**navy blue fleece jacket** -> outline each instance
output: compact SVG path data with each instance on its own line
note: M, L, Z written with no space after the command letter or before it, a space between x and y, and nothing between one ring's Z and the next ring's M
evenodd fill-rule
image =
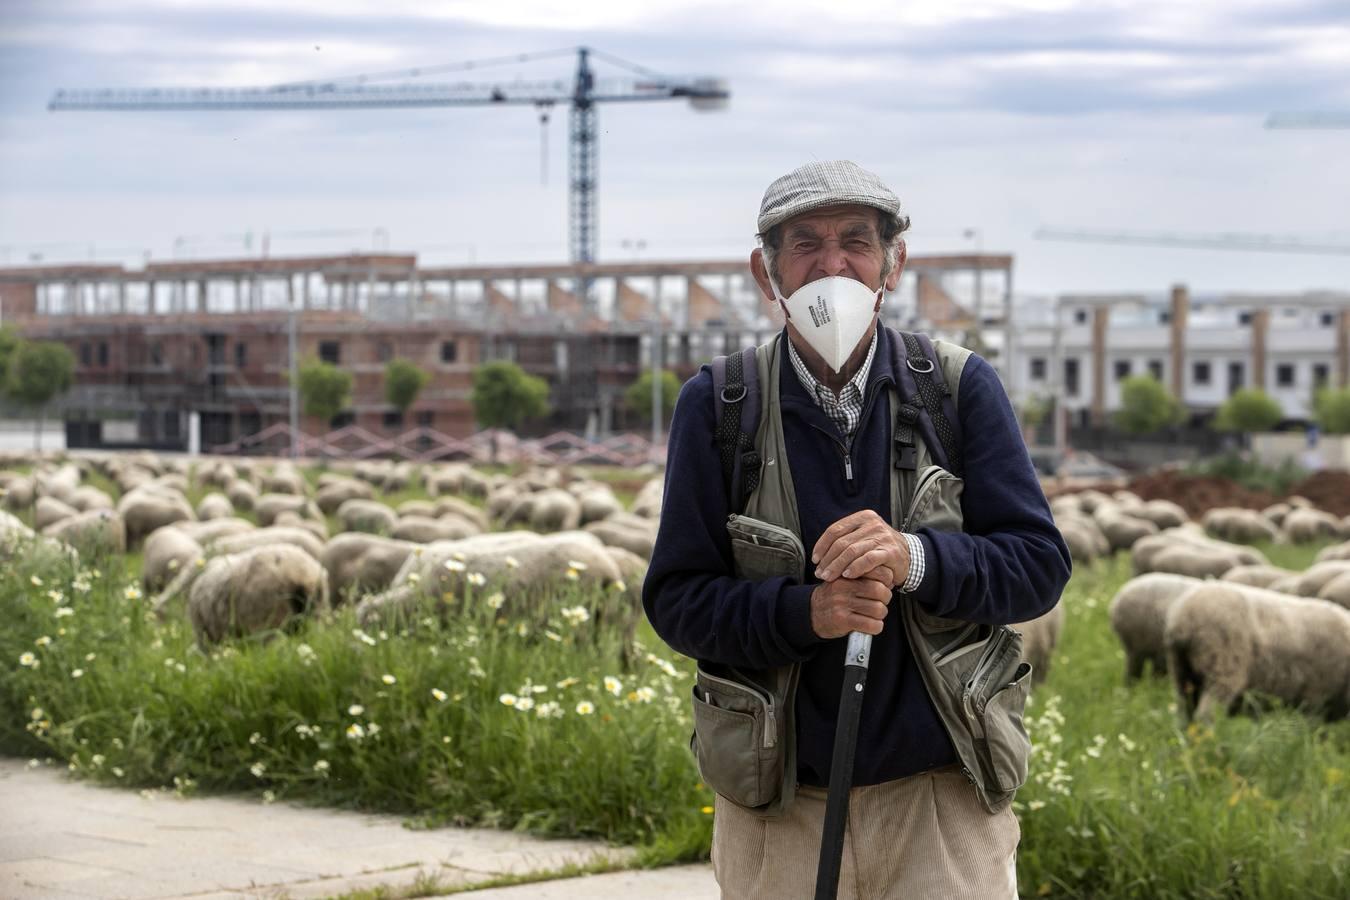
M715 441L711 370L706 366L682 387L671 426L661 523L643 591L644 608L657 633L676 651L704 661L756 668L802 663L796 710L800 783L827 785L846 640L822 640L812 631L809 598L816 583L809 560L800 585L783 578L754 582L735 577L726 523L728 508ZM1054 523L1005 391L991 365L972 355L960 381L958 413L964 436L964 533L918 531L927 559L923 580L911 597L934 615L992 624L1009 624L1036 618L1056 604L1071 571L1070 555ZM800 514L802 542L809 552L824 530L840 518L868 507L890 522L890 406L894 379L889 331L883 329L865 392L864 411L852 446L853 480L845 478L845 444L837 428L804 390L784 352L779 376L783 425ZM925 689L897 614L892 613L874 642L855 765L855 785L879 783L955 762L955 753Z

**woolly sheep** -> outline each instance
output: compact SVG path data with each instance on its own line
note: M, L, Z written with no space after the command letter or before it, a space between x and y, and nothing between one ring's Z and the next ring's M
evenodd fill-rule
M1159 529L1153 522L1130 515L1126 510L1117 504L1103 504L1098 505L1093 514L1093 519L1106 537L1113 551L1130 548L1135 542L1150 535L1157 534Z
M273 524L277 527L299 528L309 532L321 541L326 541L328 537L328 531L326 522L316 519L303 517L296 512L288 511L282 511L276 518Z
M1032 665L1034 683L1043 682L1048 675L1053 653L1058 643L1063 626L1065 615L1062 602L1058 602L1048 612L1037 618L1012 626L1023 634L1023 659Z
M233 506L227 497L220 493L214 492L206 495L198 504L196 511L198 520L205 520L229 518L233 516L235 511Z
M1333 545L1326 547L1319 551L1315 558L1315 562L1319 562L1350 559L1350 541Z
M316 559L296 547L280 544L222 556L210 560L193 584L188 597L188 615L200 646L205 647L231 637L240 637L285 626L295 617L325 611L330 607L328 574Z
M654 478L646 483L639 491L634 501L632 512L637 515L655 519L659 518L662 504L664 486L662 478Z
M407 500L393 508L398 519L407 516L421 516L433 519L437 517L436 504L428 500Z
M1268 588L1273 584L1283 579L1291 577L1297 578L1299 573L1271 565L1261 565L1240 565L1230 569L1220 576L1220 580L1257 587Z
M1151 521L1161 529L1183 526L1190 518L1180 505L1168 500L1155 499L1143 503L1141 507L1131 511L1131 515Z
M1206 721L1231 710L1248 694L1268 695L1295 706L1333 718L1345 717L1350 706L1350 612L1330 603L1215 582L1199 586L1178 600L1165 618L1164 644L1182 717Z
M51 496L42 496L37 499L34 509L34 527L39 531L43 531L48 527L64 519L74 516L77 512L75 508Z
M176 523L172 526L197 541L204 544L229 536L256 530L256 525L246 520L238 518L226 518L203 521L185 521Z
M241 479L236 479L226 487L225 494L237 511L253 511L259 498L259 493L256 487L249 482Z
M158 592L164 588L182 571L205 555L201 544L174 524L157 529L146 539L143 550L142 585L147 594Z
M324 548L320 560L328 574L333 606L345 603L353 592L381 592L389 587L410 555L418 551L418 546L412 542L359 533L346 533L335 536Z
M1350 571L1350 561L1342 560L1333 560L1314 564L1294 579L1290 593L1305 597L1316 597L1323 588L1334 579Z
M1121 643L1126 657L1126 682L1141 678L1146 663L1151 663L1154 674L1165 672L1166 660L1163 638L1166 612L1180 596L1203 583L1200 579L1168 573L1148 573L1133 578L1121 587L1108 606L1108 613L1111 624Z
M45 536L57 539L85 554L96 555L111 553L121 554L126 552L126 528L120 515L115 510L97 509L74 514L48 526L42 532Z
M480 531L485 531L489 529L490 522L489 515L485 510L465 500L454 497L445 497L438 500L435 505L434 517L440 518L453 514L470 522L477 526Z
M315 503L324 514L334 514L345 501L356 499L374 500L374 490L370 485L356 479L330 475L328 479L319 489L315 496Z
M36 496L36 489L32 477L20 476L6 482L4 486L3 503L5 509L15 511L27 509L33 506Z
M307 530L288 526L271 526L220 538L205 544L207 551L214 554L227 554L284 543L299 548L317 560L321 557L323 550L323 542Z
M449 515L439 519L426 516L410 515L398 518L389 533L389 537L421 544L430 543L434 541L457 540L481 533L481 529L477 528L474 524L456 515Z
M1253 543L1259 541L1277 541L1279 533L1272 523L1259 513L1248 509L1229 507L1209 510L1202 519L1202 524L1206 532L1215 537L1239 543Z
M262 480L262 489L264 493L275 494L302 495L306 494L306 483L302 474L295 468L287 463L277 466L272 472L264 476Z
M265 527L273 525L278 515L284 511L294 512L304 517L320 518L320 516L313 502L302 496L280 493L267 493L257 498L253 510L259 525Z
M656 520L648 519L628 513L621 513L613 517L586 525L584 530L597 536L608 546L624 548L645 560L650 560L655 542L658 524Z
M86 512L97 509L115 509L115 503L107 493L95 487L88 485L83 485L76 489L71 499L70 503L77 511Z
M1253 548L1211 538L1191 526L1187 525L1141 539L1131 549L1132 562L1136 572L1143 573L1157 570L1157 560L1160 554L1180 546L1194 548L1208 557L1218 557L1227 561L1227 568L1243 565L1261 565L1269 562L1263 554ZM1168 560L1175 560L1174 556Z
M1350 573L1343 573L1334 577L1319 589L1315 595L1318 599L1330 602L1350 610Z
M1280 502L1266 507L1260 513L1278 528L1283 524L1285 518L1293 508L1288 503Z
M531 508L529 524L533 530L543 533L575 530L581 523L581 504L567 491L555 488L542 491L534 496L534 503Z
M1284 519L1281 529L1286 539L1294 544L1310 543L1323 539L1340 537L1340 519L1328 513L1316 509L1298 508L1292 510Z
M607 519L622 511L622 506L612 490L604 486L595 486L576 495L580 505L580 524L585 525Z
M125 523L127 543L130 547L138 547L144 537L163 526L186 520L195 520L195 513L182 494L158 489L148 483L127 493L120 499L116 508Z
M345 531L355 531L389 535L397 520L394 511L386 505L377 501L356 499L344 501L338 508L336 516Z

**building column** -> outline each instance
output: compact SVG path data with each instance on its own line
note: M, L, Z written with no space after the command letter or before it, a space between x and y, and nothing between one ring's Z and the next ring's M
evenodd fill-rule
M1179 284L1173 286L1171 293L1170 327L1171 385L1173 395L1184 403L1186 351L1185 340L1188 320L1189 306L1188 288L1184 285Z
M1341 309L1337 315L1337 338L1336 343L1337 365L1337 387L1344 388L1350 385L1350 309Z
M1103 305L1094 308L1093 313L1092 336L1093 361L1092 374L1093 381L1092 394L1092 416L1094 424L1105 425L1107 420L1105 399L1106 381L1106 335L1109 323L1110 307Z
M1251 322L1251 353L1253 373L1251 382L1254 387L1264 391L1267 387L1266 366L1266 347L1270 316L1269 309L1260 309L1253 312Z

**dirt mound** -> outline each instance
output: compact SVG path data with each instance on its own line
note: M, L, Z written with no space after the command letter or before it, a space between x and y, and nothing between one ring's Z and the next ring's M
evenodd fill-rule
M1291 488L1290 494L1303 496L1313 502L1318 508L1342 517L1350 514L1350 473L1343 471L1321 471L1314 474Z

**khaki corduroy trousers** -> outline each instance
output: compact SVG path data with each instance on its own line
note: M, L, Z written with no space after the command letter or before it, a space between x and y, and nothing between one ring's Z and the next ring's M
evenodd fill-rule
M851 790L838 896L842 900L1001 900L1017 897L1015 857L1021 829L1011 808L990 816L958 767L949 767L878 785L858 787ZM826 790L799 786L794 803L784 817L763 819L718 796L715 807L712 861L723 900L785 900L813 898L826 802Z

